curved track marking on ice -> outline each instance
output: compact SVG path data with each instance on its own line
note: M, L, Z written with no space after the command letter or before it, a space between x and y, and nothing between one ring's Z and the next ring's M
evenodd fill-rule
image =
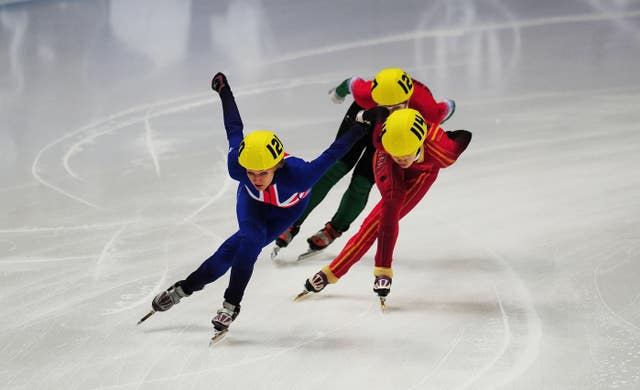
M77 201L90 207L99 209L100 207L78 196L72 194L42 178L38 168L41 159L44 153L66 140L76 136L77 135L91 130L130 114L141 110L145 110L159 105L170 104L174 104L182 100L189 99L193 99L193 95L171 99L166 101L136 106L108 116L70 132L58 138L47 144L41 149L37 153L32 164L31 174L41 184L65 196Z
M640 11L631 11L627 12L608 12L541 18L522 21L510 21L503 23L492 23L473 26L454 27L445 29L418 31L396 34L373 39L354 41L347 43L336 45L325 46L317 49L303 50L258 63L258 65L271 65L321 55L333 54L337 52L385 44L409 41L419 39L457 36L495 30L514 29L519 29L573 23L591 22L609 20L615 20L623 18L632 18L640 16Z
M483 249L501 265L503 272L507 274L514 287L518 293L519 301L523 301L527 328L527 338L524 343L526 347L522 353L522 357L514 362L513 366L508 373L505 373L503 378L493 380L494 387L498 387L511 381L524 373L535 360L539 354L542 331L541 321L529 293L522 280L514 271L505 258L481 242L476 239L477 235L472 235L451 221L433 213L434 218L438 219L441 224L450 226L460 233L465 240ZM500 305L501 310L504 309L501 303Z
M468 388L489 371L505 354L511 342L512 336L511 330L507 316L503 306L503 304L496 286L494 282L493 286L494 292L500 309L504 334L501 347L495 357L487 364L483 367L464 383L461 385L454 388L456 389L463 389Z
M598 298L605 309L608 313L618 321L634 332L639 333L640 331L640 326L639 326L624 318L614 310L611 306L607 304L603 296L598 277L603 267L608 264L606 262L602 262L594 269L593 273L593 277L595 289ZM607 267L612 270L620 266L629 262L631 258L631 253L632 249L630 247L627 252L627 257L618 263L613 266Z
M81 151L81 148L74 145L70 148L68 149L63 158L63 167L67 173L69 175L72 177L77 180L84 181L79 175L75 173L70 166L69 161L73 154L77 153L77 152Z
M153 107L149 108L146 113L137 116L133 116L130 118L108 126L94 128L97 132L88 135L78 141L70 147L70 150L82 150L82 146L85 144L93 143L97 138L114 132L115 131L131 126L148 121L152 118L176 112L183 111L199 107L212 101L211 97L202 100L198 100L175 107L163 110L153 109ZM71 176L77 177L68 164L65 167L66 172ZM165 105L163 102L157 105ZM155 152L149 152L153 154ZM148 112L153 112L152 114Z
M467 328L463 328L454 339L445 355L441 358L435 366L432 371L422 378L416 383L409 388L409 390L420 389L424 383L437 375L440 371L442 367L452 353L457 347L460 342L462 341L463 337L466 332Z

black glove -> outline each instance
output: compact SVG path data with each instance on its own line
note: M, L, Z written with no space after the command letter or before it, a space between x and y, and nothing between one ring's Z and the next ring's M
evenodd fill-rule
M229 85L226 77L223 73L219 72L214 75L214 76L211 83L211 88L219 94L220 94L223 89L228 88L229 88Z
M376 106L376 107L366 110L358 112L356 116L356 122L363 123L375 127L379 123L381 123L385 121L389 114L389 110L383 106Z

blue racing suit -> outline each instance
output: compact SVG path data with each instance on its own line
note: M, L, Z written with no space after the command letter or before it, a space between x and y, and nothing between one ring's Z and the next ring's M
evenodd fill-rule
M238 182L236 211L239 229L230 237L183 282L182 287L187 294L203 289L205 285L214 281L223 275L231 268L230 281L224 295L225 300L234 305L239 305L252 274L254 265L261 250L293 224L306 208L311 188L334 163L340 158L363 136L367 133L367 128L357 123L350 130L340 137L318 157L310 162L288 155L284 159L284 166L276 171L272 183L263 191L257 190L251 183L244 168L238 162L238 148L243 138L243 124L231 90L227 87L220 92L223 109L224 123L230 148L228 155L228 169L230 176Z

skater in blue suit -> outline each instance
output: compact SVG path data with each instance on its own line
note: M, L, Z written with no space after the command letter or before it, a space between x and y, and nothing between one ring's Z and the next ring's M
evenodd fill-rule
M228 155L228 170L231 177L239 182L236 211L239 229L220 246L218 250L185 279L179 281L155 297L152 303L153 311L166 311L186 297L222 276L231 268L229 284L224 294L224 302L212 321L217 332L224 332L240 313L240 304L258 256L262 249L273 241L299 217L305 209L309 200L310 189L336 160L340 158L363 136L371 131L371 125L386 118L388 111L382 106L362 113L363 123L354 123L353 127L338 139L315 160L308 162L285 153L283 144L275 134L269 131L254 131L243 138L243 124L230 87L224 74L217 72L212 81L212 89L218 93L222 102L224 123L230 148Z

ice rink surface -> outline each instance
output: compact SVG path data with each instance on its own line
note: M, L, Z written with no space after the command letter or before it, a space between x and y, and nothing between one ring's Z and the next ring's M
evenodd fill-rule
M0 389L528 389L639 389L640 379L640 0L557 0L320 1L88 0L27 2L0 6L0 289ZM350 101L337 106L328 99L327 90L353 75L370 78L382 68L399 66L429 86L437 99L455 98L458 109L445 128L472 130L474 139L457 163L444 171L418 207L403 221L394 260L395 277L386 313L382 314L372 289L373 251L338 283L301 302L292 302L308 277L332 260L366 215L322 255L296 264L296 256L306 248L305 239L329 220L348 181L344 178L310 217L296 240L273 262L266 247L258 261L239 315L225 341L210 349L211 317L220 306L228 276L137 327L155 294L192 272L235 228L235 183L226 175L226 142L219 99L209 88L211 76L219 70L227 73L247 129L275 129L289 153L311 160L330 144ZM380 198L374 188L367 210Z

